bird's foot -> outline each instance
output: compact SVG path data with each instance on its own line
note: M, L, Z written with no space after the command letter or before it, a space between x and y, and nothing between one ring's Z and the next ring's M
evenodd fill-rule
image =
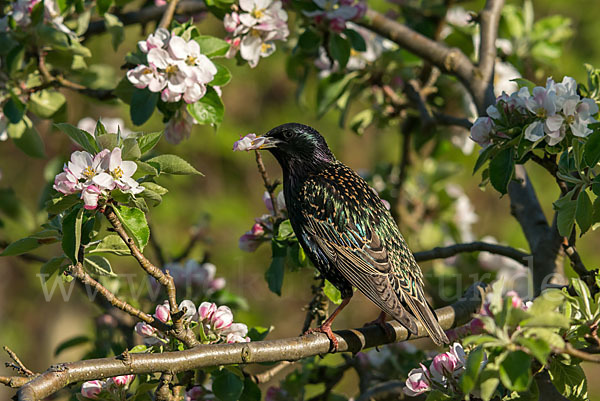
M305 335L316 333L322 333L326 334L331 344L330 346L333 352L337 352L339 347L339 343L333 332L331 328L331 325L325 324L321 326L316 328L312 328L306 331L304 334Z
M395 337L395 332L392 327L388 324L386 322L386 318L387 316L385 312L381 312L377 319L374 320L369 322L365 323L363 327L366 327L372 325L376 325L380 327L384 332L389 339L394 339Z

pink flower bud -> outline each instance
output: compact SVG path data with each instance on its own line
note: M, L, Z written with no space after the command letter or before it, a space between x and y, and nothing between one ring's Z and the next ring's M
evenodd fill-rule
M154 336L157 330L152 326L146 323L142 322L138 322L135 327L135 332L139 335L145 337L149 337Z
M451 374L455 370L459 367L459 361L456 355L450 352L446 352L435 356L431 365L434 370L441 375Z
M222 330L228 328L232 325L233 321L233 316L232 312L229 307L225 306L219 306L210 319L210 323L212 327L216 330Z
M514 290L510 290L512 291L508 291L505 296L509 297L508 296L512 297L512 304L513 308L521 308L523 305L522 299L519 296Z
M406 387L402 389L405 394L412 397L413 396L421 394L431 389L426 369L423 367L411 370L406 381Z
M103 386L103 382L102 382L98 380L94 380L92 381L88 381L84 383L83 384L81 388L81 393L84 397L93 399L97 399L97 397L102 391Z
M210 282L210 289L213 291L218 291L222 289L226 286L226 281L224 278L220 277L218 277Z
M184 401L201 401L205 393L204 389L200 386L194 386L186 392L184 399Z
M332 31L339 33L341 33L346 27L346 23L344 19L337 17L330 20L329 27Z
M201 321L210 320L217 309L216 305L214 303L206 302L202 302L199 307L198 309L199 321Z
M252 228L251 231L252 235L259 237L263 235L265 231L264 230L264 229L261 224L255 223Z
M167 323L170 319L170 309L168 304L157 305L154 316L159 320L164 323Z
M109 382L111 382L120 387L125 387L129 385L135 378L135 375L124 375L120 376L109 378Z

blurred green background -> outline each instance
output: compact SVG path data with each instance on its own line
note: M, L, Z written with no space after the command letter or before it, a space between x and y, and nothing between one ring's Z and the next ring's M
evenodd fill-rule
M232 143L242 135L251 132L262 133L279 124L294 121L314 126L324 135L337 158L357 170L371 170L377 161L397 162L401 145L396 126L385 130L370 129L361 137L337 125L337 113L331 113L317 121L314 102L314 80L310 83L300 105L295 98L296 85L287 78L284 67L285 55L279 52L261 61L258 68L237 67L231 59L224 62L232 71L233 81L222 90L226 111L225 121L216 133L212 128L195 126L191 138L175 146L162 140L158 146L159 153L177 153L204 173L205 177L187 176L163 180L162 184L170 190L160 206L151 210L152 234L166 253L173 256L179 254L189 240L193 225L209 216L209 223L206 242L197 247L191 257L205 258L217 266L217 276L226 277L228 289L248 299L249 309L235 313L235 319L249 325L274 326L272 338L298 335L304 319L302 308L311 298L310 286L314 275L312 268L286 274L282 297L268 291L263 275L270 262L270 247L263 244L256 253L245 253L238 249L238 238L252 226L254 217L267 212L261 200L264 189L252 153L232 153ZM91 321L102 313L76 287L67 303L57 293L47 302L38 277L39 264L11 257L0 259L0 343L13 349L33 371L43 371L52 363L79 359L86 350L86 345L54 356L54 350L58 344L77 335L85 335L95 328ZM559 80L567 74L584 83L585 76L584 62L600 67L600 7L593 1L536 0L534 4L537 18L547 15L560 14L571 17L574 36L565 46L563 58L547 73ZM495 191L478 189L479 177L470 175L477 151L466 158L459 149L449 145L442 157L462 163L463 169L449 180L461 186L472 201L479 218L473 229L478 238L490 234L502 242L526 249L526 242L516 221L511 217L507 197L500 199ZM27 224L7 225L0 231L0 240L15 240L33 231L43 219L36 211L41 190L45 183L43 171L48 161L28 158L9 142L0 143L1 188L12 187L27 210ZM125 55L142 36L139 27L126 28L126 40L115 54L106 35L94 37L87 44L92 50L96 62L112 65L115 76L106 75L106 79L115 82L125 73L118 69ZM121 117L132 130L126 106L102 104L65 90L69 122L75 124L83 117ZM358 294L350 307L335 321L338 328L359 326L376 316L376 309ZM43 122L40 127L49 157L67 158L73 148L65 135ZM552 180L535 165L530 170L547 215L551 215L553 202L558 193ZM597 251L598 233L594 231L578 242L578 249L588 267L598 267L600 255ZM136 273L140 284L145 279L126 258L112 259L116 273ZM210 16L200 23L200 31L222 36L224 32L218 22ZM272 179L280 176L280 169L270 155L264 156L267 169ZM158 112L140 130L153 131L163 128ZM600 400L600 383L591 379L588 383L592 399ZM60 251L47 246L40 254L49 258ZM483 2L468 2L460 5L477 11ZM0 388L0 398L5 399L14 392ZM0 376L12 373L0 366ZM600 372L589 370L588 380ZM153 258L150 248L146 253Z

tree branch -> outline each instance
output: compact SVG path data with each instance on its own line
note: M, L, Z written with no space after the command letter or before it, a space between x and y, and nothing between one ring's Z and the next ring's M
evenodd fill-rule
M27 368L22 362L16 354L16 353L6 346L3 347L4 350L14 362L13 364L7 363L6 364L7 367L11 367L16 370L21 374L25 376L30 377L35 376L35 373Z
M158 28L168 29L174 16L177 5L179 1L180 0L170 0L170 1L166 9L158 26Z
M437 247L427 251L423 251L414 253L414 256L417 262L419 262L450 257L460 253L471 252L478 252L483 251L504 256L514 260L524 265L528 265L526 261L531 255L511 247L502 245L476 241L477 242L455 244L445 247Z
M67 363L54 366L22 387L18 393L18 401L32 401L44 398L71 384L82 381L128 374L141 374L167 371L173 374L194 369L212 366L298 360L307 357L329 353L330 342L326 335L319 333L305 336L275 340L230 344L200 345L188 350L155 354L128 354L127 359L122 356ZM377 325L356 329L339 331L335 333L339 343L339 351L356 353L364 349L411 338L426 337L427 333L421 323L417 323L418 335L410 335L406 328L394 321L387 324L395 334L395 339L390 339L386 333ZM480 309L486 285L482 283L477 283L470 287L461 299L452 305L437 310L436 314L442 328L447 329L463 324L472 318L472 314Z
M263 180L265 188L268 193L272 203L273 212L273 216L278 216L278 206L276 201L276 197L274 193L275 190L278 185L278 181L272 182L269 178L268 174L266 171L262 158L260 151L255 151L255 156L258 170Z
M104 214L114 229L119 235L128 247L132 254L144 271L154 278L166 289L173 323L175 336L180 339L188 346L193 346L198 344L196 337L192 331L183 327L182 317L183 313L179 310L176 295L176 288L173 279L168 272L164 272L149 261L143 254L135 244L134 240L128 235L113 209L111 205L107 205L104 210Z
M140 23L142 24L157 20L163 16L167 10L168 6L155 6L142 8L141 10L124 13L116 15L123 24L125 26ZM193 15L198 14L207 10L206 4L202 1L194 0L187 0L183 1L179 1L174 13L176 15ZM85 39L97 34L104 33L106 30L106 25L104 20L98 20L90 23L87 30L84 35Z

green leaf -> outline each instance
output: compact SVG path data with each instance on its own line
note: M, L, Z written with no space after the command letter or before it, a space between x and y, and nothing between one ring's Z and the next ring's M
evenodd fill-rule
M479 375L479 385L481 394L481 398L485 401L489 401L493 396L500 382L498 377L499 375L497 370L490 367L486 367Z
M351 50L351 45L349 40L345 38L338 34L332 33L331 32L328 45L330 54L334 60L338 61L340 70L342 70L345 68L350 56Z
M8 119L11 123L15 124L19 123L22 119L25 111L25 105L15 96L11 94L8 100L4 105L3 110L4 114Z
M156 132L146 133L141 135L137 137L137 140L141 154L148 152L154 148L159 141L162 136L163 131L158 131Z
M116 51L124 39L124 26L117 16L107 13L104 16L107 31L111 36L111 41L113 49Z
M499 371L501 380L504 386L510 390L517 391L526 391L529 387L532 378L530 366L531 364L531 357L522 351L515 351L509 353L504 360L500 363L500 367Z
M57 128L66 134L74 141L78 144L86 151L93 154L98 153L100 150L93 136L87 132L76 127L70 124L64 123L54 124Z
M251 328L248 332L248 337L253 341L263 341L272 329L272 327L268 328L258 326Z
M535 314L530 318L526 319L521 322L521 326L526 327L546 327L565 328L569 328L570 326L569 318L560 313L551 311L546 311L541 314Z
M152 191L162 196L168 193L168 189L165 188L153 182L144 182L140 184L147 189Z
M238 401L244 389L244 382L235 374L225 369L213 375L215 376L212 385L212 391L217 398L221 401Z
M231 74L229 70L224 66L218 63L214 63L217 69L217 73L215 75L213 79L209 84L214 87L215 86L224 86L230 82L231 78Z
M311 28L307 28L300 36L298 39L298 44L302 50L308 53L316 53L321 43L322 39L321 35L320 35Z
M249 377L244 378L244 388L242 393L238 401L261 401L261 392L259 386Z
M568 365L561 363L558 359L553 359L549 367L549 372L551 381L560 393L571 401L582 401L588 399L587 382L585 374L580 365Z
M322 117L329 109L342 95L352 80L357 76L356 73L345 74L338 73L332 74L328 77L319 81L317 92L317 112L319 117Z
M146 162L155 168L161 173L173 174L178 175L188 175L192 174L203 175L198 171L186 161L178 156L169 154L163 154L150 159L146 160Z
M137 89L136 87L131 96L130 116L133 123L138 126L144 124L152 115L156 107L159 97L159 92L152 92L147 89Z
M593 206L588 194L584 189L579 195L577 199L576 214L575 216L581 232L580 236L581 235L585 234L593 224Z
M78 336L73 338L72 338L63 342L58 345L54 353L55 358L57 356L63 351L70 348L80 345L85 344L91 341L87 336Z
M477 347L470 352L466 363L465 370L460 379L460 386L463 392L467 394L473 390L477 381L479 373L484 356L484 351L482 347Z
M354 115L350 121L350 125L351 129L359 135L364 134L365 130L374 122L375 118L377 112L372 109L365 109Z
M359 52L365 52L367 49L365 41L362 35L356 31L352 29L346 29L345 28L344 33L348 38L349 39L353 49Z
M124 160L138 160L141 156L141 151L138 144L137 140L132 137L131 138L127 138L123 141L122 158Z
M62 243L62 248L65 254L74 264L78 262L78 255L81 241L82 224L84 209L80 207L79 208L75 208L68 214L64 218L62 224L62 230L63 234Z
M86 256L83 263L85 270L93 276L109 276L116 277L116 275L113 271L109 261L104 257L96 255L92 255L90 256Z
M147 163L136 160L135 162L137 166L136 174L147 175L156 176L160 173L159 172L155 167Z
M114 133L108 133L106 134L96 135L96 139L100 148L104 149L108 149L112 151L114 148L118 146L118 135Z
M13 138L14 144L26 154L29 156L37 158L45 158L46 156L44 144L37 130L28 118L26 118L21 121L21 123L25 123L26 128L18 138Z
M438 390L434 390L430 392L429 392L425 401L443 401L450 400L453 398L452 397Z
M128 247L118 234L110 234L105 237L96 245L92 247L88 248L87 252L91 254L94 253L110 253L123 256L124 255L129 255L130 251Z
M514 153L514 149L512 147L501 150L490 162L489 173L490 181L493 187L503 195L507 193L508 185L513 175L514 169L514 161L513 157Z
M276 238L278 241L282 241L282 242L294 236L294 232L289 219L287 219L282 222L279 225L277 232Z
M42 265L40 269L40 277L44 283L48 281L54 274L58 272L59 269L62 265L67 259L61 255L60 257L56 257L52 258Z
M59 111L66 101L66 100L63 94L54 90L45 90L33 93L30 97L29 106L29 110L41 118L50 118Z
M272 261L269 268L265 273L265 280L267 281L268 287L271 291L280 296L282 287L285 270L285 260L287 252L286 245L272 239L272 252L273 254Z
M117 216L127 232L134 240L138 248L142 251L149 241L150 232L144 212L138 208L134 208L123 205L113 208Z
M53 215L61 213L63 211L68 209L77 204L81 202L79 194L73 194L65 196L58 198L54 198L50 200L46 203L46 209L48 213Z
M341 304L342 300L341 293L336 287L327 280L325 280L323 290L324 294L328 297L330 301L337 305Z
M550 356L551 349L547 342L541 339L537 338L528 338L520 336L516 338L516 342L528 349L530 352L542 365L546 365L548 359L549 354Z
M225 56L230 46L227 42L221 39L211 36L205 35L201 35L194 38L195 41L200 45L200 49L203 54L210 58Z
M595 130L592 134L587 137L587 140L584 146L584 159L587 165L592 168L596 166L600 160L600 130Z
M514 82L520 87L518 88L527 87L531 92L537 85L533 82L523 78L515 78L510 80Z
M222 123L224 114L224 106L221 99L218 94L213 88L209 86L205 95L195 103L188 104L187 109L197 122L201 124L212 124L218 127Z
M574 226L577 208L577 201L566 198L572 192L570 192L558 201L554 202L554 205L557 210L557 225L560 236L569 237L572 231ZM563 203L561 201L564 199Z
M111 6L113 2L113 0L97 0L96 3L96 9L99 15L103 15L108 11Z
M37 239L28 237L26 238L20 239L8 245L0 255L1 256L9 256L20 255L28 252L39 247L41 244Z

